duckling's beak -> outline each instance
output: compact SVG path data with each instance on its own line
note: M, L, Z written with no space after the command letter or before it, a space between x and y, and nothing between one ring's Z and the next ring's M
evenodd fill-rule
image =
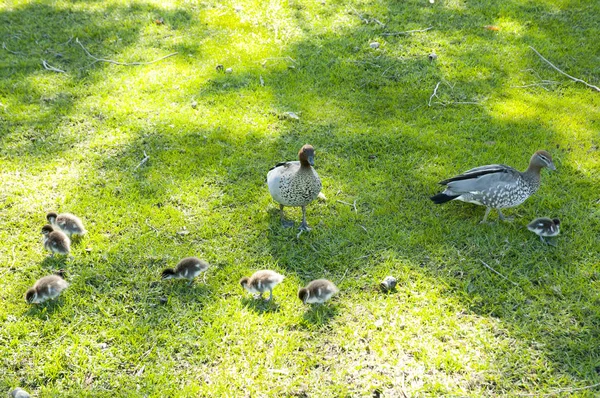
M308 161L311 166L314 166L314 155L312 155L308 157Z
M556 171L556 168L553 162L550 162L548 166L549 169L553 171Z

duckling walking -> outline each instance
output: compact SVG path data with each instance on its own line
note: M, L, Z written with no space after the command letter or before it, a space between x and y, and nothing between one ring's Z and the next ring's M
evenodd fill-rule
M278 163L275 167L271 168L267 175L267 181L270 193L274 200L280 204L280 216L283 227L292 227L294 222L285 222L283 208L286 206L297 206L301 207L303 216L302 223L299 228L302 231L310 231L306 219L306 206L318 197L321 190L322 186L319 176L312 166L314 165L314 149L311 145L305 144L298 153L299 161L293 161Z
M299 289L298 296L301 301L306 304L311 304L316 303L320 304L324 303L330 299L331 297L339 292L339 289L331 281L324 279L319 279L311 282L304 288Z
M61 231L53 228L51 225L45 225L42 229L42 233L44 236L44 248L51 252L51 256L54 256L55 253L63 255L68 255L70 252L70 240L68 236Z
M170 279L188 279L189 281L188 285L192 284L194 279L201 273L205 272L203 281L205 282L206 272L210 266L208 263L195 257L188 257L179 261L175 268L168 268L162 271L162 275L161 276L163 280Z
M62 291L66 289L69 285L60 275L49 275L44 277L43 277L37 281L32 288L28 289L25 296L27 302L31 304L37 304L42 303L48 300L54 299L60 295Z
M545 237L552 237L557 236L560 232L560 220L557 218L552 219L548 218L537 218L527 225L527 228L539 236L541 241L547 244L552 244L543 238Z
M441 204L455 199L488 207L481 223L485 222L492 208L497 209L499 216L501 220L510 220L502 214L501 209L518 206L539 189L541 169L546 167L552 170L556 170L551 155L545 151L537 151L532 156L527 170L523 172L502 164L495 164L473 168L457 176L441 181L440 185L447 185L446 190L430 198L435 204Z
M54 212L49 212L46 217L49 223L54 227L58 228L71 238L74 235L78 236L82 236L87 233L87 232L81 220L76 216L72 214L68 213L63 213L59 215Z
M256 272L250 277L245 277L240 280L240 285L249 292L255 295L255 298L259 298L267 291L271 292L268 301L272 300L273 296L273 290L275 286L283 281L284 276L274 271L268 270L261 270Z

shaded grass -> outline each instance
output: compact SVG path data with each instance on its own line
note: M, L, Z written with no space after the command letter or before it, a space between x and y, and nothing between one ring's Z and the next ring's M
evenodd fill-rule
M368 396L376 389L387 395L512 395L596 383L599 365L598 334L598 94L561 79L527 49L531 44L567 72L594 83L600 74L596 41L598 6L584 1L538 2L386 2L145 2L17 2L0 6L0 35L13 54L3 50L0 66L1 267L0 389L4 391L17 384L42 396L219 396ZM459 202L437 207L427 201L440 179L477 165L500 162L524 169L531 152L543 148L552 152L560 172L544 175L540 192L512 212L518 220L511 224L478 225L484 209ZM264 183L266 171L275 162L293 158L300 145L313 143L328 202L310 205L307 218L314 231L295 239L296 232L282 229ZM38 234L48 210L68 211L83 216L90 235L73 247L74 260L45 259ZM38 277L65 266L72 286L58 301L41 307L27 307L21 295ZM157 283L161 269L188 255L199 255L213 264L206 284ZM252 301L237 284L240 277L268 267L287 275L272 304ZM295 296L298 286L323 276L339 284L342 293L329 305L317 308L303 307ZM532 217L560 216L564 226L556 248L544 246L523 227ZM125 67L92 62L72 39L77 36L94 55L129 62L154 59L177 50L177 56L149 66ZM377 282L390 273L399 278L398 292L384 296L376 290ZM477 102L481 105L427 105L437 81L441 102ZM538 77L562 82L548 87L512 88L537 81ZM435 29L407 36L384 36L383 33L431 27ZM514 286L483 268L482 259L520 286ZM41 58L68 72L59 75L42 69ZM287 110L300 114L299 122L280 117ZM219 74L216 64L233 68L233 74ZM290 209L287 216L299 221L300 210ZM135 170L146 151L150 162ZM426 58L433 49L440 57L433 63ZM485 31L483 25L499 25L499 32ZM368 46L375 39L382 44L377 51ZM356 204L358 211L336 200Z

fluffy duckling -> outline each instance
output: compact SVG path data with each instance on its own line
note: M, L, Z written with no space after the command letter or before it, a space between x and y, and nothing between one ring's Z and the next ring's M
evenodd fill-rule
M51 257L56 253L63 255L68 255L70 252L70 239L66 234L59 230L55 229L50 225L45 225L42 229L42 233L44 236L44 248L51 252Z
M207 271L210 265L206 262L202 260L195 257L188 257L179 261L175 268L168 268L162 271L162 275L161 276L163 280L168 279L188 279L190 286L193 282L194 278L198 276L201 273ZM206 274L204 274L204 283L205 279Z
M10 390L9 396L13 398L30 398L30 394L24 390L20 388L16 388L11 391Z
M53 299L59 296L63 290L65 290L69 285L60 275L49 275L44 277L43 277L37 281L32 288L28 289L25 296L26 300L29 304L36 304L45 302L47 300Z
M541 150L534 153L531 158L527 170L521 172L509 166L496 164L473 168L457 176L441 181L440 184L446 186L445 190L430 198L435 204L441 204L453 200L458 200L488 207L481 223L486 221L491 209L496 209L501 220L510 220L501 213L501 209L518 206L537 191L540 185L541 171L544 167L554 171L556 169L551 156L548 152Z
M273 298L273 288L284 280L284 276L276 272L269 270L261 270L256 272L250 277L245 277L240 280L240 285L249 292L255 294L256 298L262 297L262 294L268 291L270 292L269 301Z
M310 145L306 144L300 150L298 154L299 161L292 161L279 163L270 170L267 175L267 182L270 193L274 200L280 204L280 216L283 227L289 227L293 226L293 222L286 222L284 219L283 207L287 206L298 206L302 208L303 219L299 229L303 231L310 231L306 219L306 206L318 197L321 190L322 186L319 176L312 166L314 165L314 148Z
M304 288L300 288L298 292L298 297L306 304L318 303L319 304L325 303L327 301L334 295L340 291L331 281L324 279L319 279L311 282Z
M545 243L550 244L543 237L553 237L558 235L560 231L560 220L557 218L552 219L548 218L537 218L527 225L527 228L539 236L541 241Z
M72 214L68 213L63 213L59 215L54 212L49 212L46 217L49 223L53 226L58 228L70 237L74 235L82 236L87 232L81 220L76 216Z

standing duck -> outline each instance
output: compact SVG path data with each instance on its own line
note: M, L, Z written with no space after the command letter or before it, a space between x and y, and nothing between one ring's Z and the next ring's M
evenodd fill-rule
M44 248L51 252L51 257L56 253L63 255L68 255L70 251L70 239L66 234L59 230L55 229L50 225L45 225L42 229L42 233L44 236Z
M193 283L194 278L198 276L201 273L207 271L210 265L206 262L195 257L189 257L183 259L177 264L175 268L168 268L162 271L162 279L189 279L189 286Z
M329 300L332 296L339 292L339 289L333 283L328 280L324 279L319 279L313 281L309 283L306 287L299 289L298 296L303 303L308 304L316 303L320 304L324 303Z
M540 177L541 169L546 167L552 170L556 170L551 156L548 152L541 150L534 153L530 160L529 167L523 172L502 164L495 164L473 168L457 176L441 181L440 185L447 185L446 190L430 198L435 204L441 204L455 199L488 207L481 223L485 222L492 208L497 209L501 220L510 220L502 214L500 209L514 207L522 203L540 187Z
M87 232L81 220L76 216L72 214L68 213L63 213L59 215L54 212L49 212L46 217L49 223L53 226L58 228L70 237L73 235L77 235L82 236Z
M44 277L43 277L37 281L32 288L28 289L25 296L26 300L29 304L35 304L42 303L48 300L54 299L60 295L62 291L66 289L69 285L60 275L49 275Z
M552 219L548 218L537 218L527 225L527 228L539 236L541 241L545 243L550 244L543 237L553 237L558 235L560 231L560 220L557 218Z
M322 185L319 176L312 166L314 165L314 149L311 145L307 144L300 149L298 155L299 161L293 161L278 163L275 167L271 168L267 175L267 181L270 193L274 200L280 204L280 215L281 221L284 227L292 227L294 223L285 221L283 210L284 206L300 206L302 209L303 219L299 229L303 231L310 231L306 219L306 206L319 196Z
M256 298L262 297L262 294L268 291L270 292L269 301L273 298L273 288L284 280L284 276L274 271L268 270L261 270L256 272L250 277L243 277L240 281L240 285L249 292L255 294Z

